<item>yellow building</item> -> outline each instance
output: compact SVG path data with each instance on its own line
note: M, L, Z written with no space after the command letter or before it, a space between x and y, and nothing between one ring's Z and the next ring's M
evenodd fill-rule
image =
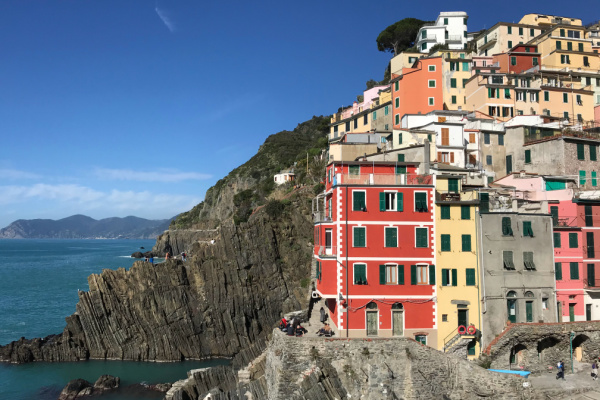
M442 56L442 82L444 109L451 110L461 110L465 109L466 103L466 93L465 89L466 83L471 77L471 54L463 50L440 50L431 56Z
M414 53L408 52L403 52L391 58L390 65L390 70L391 74L402 74L402 68L411 68L415 62L421 57L425 55L418 52Z
M477 190L473 187L465 188L462 182L467 179L466 171L438 165L436 180L436 208L435 215L436 249L435 248L437 279L437 305L438 349L445 352L454 352L462 346L466 346L469 359L477 357L481 349L473 329L480 330L479 283L476 219L478 208ZM462 326L466 330L463 334L459 333Z
M544 14L525 14L519 22L521 24L536 25L541 27L545 27L553 25L561 24L566 25L572 25L581 26L582 24L581 19L575 18L556 16Z
M507 121L517 114L515 112L514 82L504 73L491 73L498 70L499 66L487 66L491 69L489 73L485 72L472 76L465 84L466 110L480 112L491 117L495 117L501 121Z

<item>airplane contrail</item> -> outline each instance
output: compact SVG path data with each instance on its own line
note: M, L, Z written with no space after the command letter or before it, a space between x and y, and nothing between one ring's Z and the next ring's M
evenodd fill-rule
M156 2L155 11L160 19L169 30L171 33L175 31L175 25L174 23L165 12L165 11L160 9L158 6L158 2Z

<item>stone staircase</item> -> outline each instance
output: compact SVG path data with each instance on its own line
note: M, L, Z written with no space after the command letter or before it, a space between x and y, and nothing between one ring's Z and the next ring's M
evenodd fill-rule
M320 309L323 308L327 311L325 299L320 299L312 303L312 307L309 311L309 318L304 326L309 332L304 336L311 337L316 337L319 329L323 327L323 323L321 323L320 318ZM334 333L333 337L339 337L337 329L330 319L328 314L326 322L328 322Z

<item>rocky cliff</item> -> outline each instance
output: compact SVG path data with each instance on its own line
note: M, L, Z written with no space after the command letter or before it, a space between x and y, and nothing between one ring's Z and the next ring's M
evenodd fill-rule
M67 318L67 325L63 333L42 339L20 340L0 348L0 360L13 362L44 361L62 361L95 358L138 360L178 360L192 358L241 356L240 365L255 357L254 346L262 346L282 313L307 307L307 288L312 248L312 226L309 209L311 190L305 189L294 193L278 215L270 215L264 210L259 211L246 223L221 225L215 243L200 241L185 244L192 256L187 262L171 261L154 266L146 262L135 262L131 269L107 270L88 278L90 291L80 292L75 314Z

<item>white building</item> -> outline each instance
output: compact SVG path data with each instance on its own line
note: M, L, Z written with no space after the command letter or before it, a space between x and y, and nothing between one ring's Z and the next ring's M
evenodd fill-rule
M435 23L431 25L425 25L420 28L415 42L417 47L421 53L428 53L431 48L437 44L447 44L449 49L454 49L456 50L463 49L467 41L467 22L468 16L466 12L441 12Z
M277 185L281 185L285 183L294 181L296 176L293 170L285 170L283 171L282 171L278 174L274 175L274 181Z

